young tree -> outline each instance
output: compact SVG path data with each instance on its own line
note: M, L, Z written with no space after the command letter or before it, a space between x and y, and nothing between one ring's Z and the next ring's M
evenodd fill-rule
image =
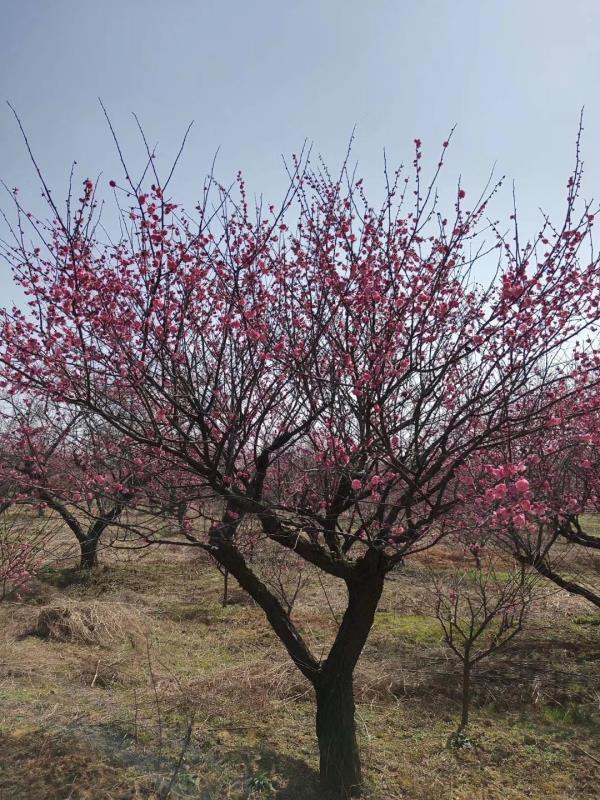
M62 216L45 186L53 217L46 223L26 215L16 194L15 242L4 251L29 301L29 313L16 308L3 314L2 373L10 391L41 395L88 412L177 472L190 475L222 500L223 513L204 537L187 531L257 602L296 665L315 687L321 778L325 786L344 798L359 791L362 776L354 721L353 672L373 622L387 573L413 551L431 545L452 528L453 513L464 504L466 468L488 450L499 451L552 423L555 405L572 403L566 419L579 413L575 399L584 385L591 392L598 379L591 346L583 337L598 318L598 260L592 250L584 251L594 219L589 206L576 210L581 174L579 158L568 184L565 220L556 227L545 219L541 232L524 244L515 221L512 237L486 218L489 194L469 203L459 186L450 219L440 213L434 183L421 180L421 141L416 140L413 184L400 171L389 177L383 207L374 209L345 163L337 179L322 165L314 171L303 156L292 163L289 192L279 208L258 205L251 213L242 179L235 194L209 179L194 218L178 209L156 171L147 190L127 176L123 188L111 182L122 202L123 236L116 242L99 240L94 183L86 179L78 206ZM313 655L288 611L248 562L238 541L242 522L251 516L264 538L344 582L347 608L326 659ZM497 274L484 286L473 276L496 256ZM30 222L43 239L38 247L28 248L24 228ZM487 519L488 506L475 507Z
M435 593L435 614L441 626L445 643L462 664L461 720L457 731L458 735L467 728L472 697L472 673L475 666L482 660L506 645L522 630L532 600L533 578L524 568L511 571L507 577L497 572L488 556L478 569L452 575L450 584L439 580L434 581Z

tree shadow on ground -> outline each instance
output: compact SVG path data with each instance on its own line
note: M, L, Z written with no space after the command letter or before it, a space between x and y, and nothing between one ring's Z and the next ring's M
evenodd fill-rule
M107 796L117 800L157 800L162 797L174 774L169 800L207 800L216 798L216 791L235 798L271 798L275 800L330 800L330 796L321 790L317 773L302 759L259 746L228 749L225 753L205 752L192 748L188 751L187 770L177 771L176 759L160 759L156 752L134 748L106 726L85 725L77 732L70 726L59 732L31 728L0 734L0 747L4 756L0 765L0 796L18 800L46 800L50 797L70 796L84 799Z
M260 762L261 767L267 775L272 775L276 776L273 781L277 788L273 796L277 800L329 800L329 795L323 792L320 786L317 772L302 759L277 752L271 749L259 748Z
M144 775L134 775L132 771L110 763L94 748L69 736L50 735L42 730L16 730L9 734L0 734L0 748L2 752L0 767L0 797L15 800L45 800L49 798L70 797L77 798L110 797L116 800L144 800L156 797L153 782Z

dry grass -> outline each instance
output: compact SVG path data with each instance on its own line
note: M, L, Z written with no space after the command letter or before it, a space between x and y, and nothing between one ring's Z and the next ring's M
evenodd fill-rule
M0 605L0 748L0 795L19 800L161 798L170 784L172 798L319 800L312 693L268 628L260 611L233 585L230 605L221 607L221 577L207 562L181 550L109 563L87 579L68 569L47 570L32 595L24 602ZM445 744L456 723L459 686L456 666L441 645L435 623L428 617L428 570L453 570L457 554L442 550L428 561L423 556L390 579L356 675L357 720L371 800L564 800L597 798L599 749L600 626L582 601L549 592L537 606L530 627L514 646L483 666L476 675L473 732L478 744L471 750L451 752ZM294 610L295 616L315 652L325 653L345 601L336 581L319 581L312 572ZM258 776L268 780L275 792L259 792L250 781ZM178 774L174 774L189 730L190 740Z
M43 639L47 639L57 642L68 642L73 644L110 646L118 642L131 641L142 636L144 631L143 616L123 603L61 601L41 609L31 634Z
M21 729L8 734L0 734L0 747L2 751L2 763L0 767L0 797L6 797L12 800L46 800L71 797L81 800L160 800L157 785L149 776L141 776L100 761L97 753L93 747L70 736L50 735L38 729Z

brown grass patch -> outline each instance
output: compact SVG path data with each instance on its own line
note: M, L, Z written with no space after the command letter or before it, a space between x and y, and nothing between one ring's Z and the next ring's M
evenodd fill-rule
M40 730L18 730L8 735L0 733L0 748L2 752L0 767L0 797L15 800L49 800L53 798L70 798L74 800L156 800L159 796L148 777L133 774L130 770L108 765L93 748L70 737L49 736Z
M218 671L184 683L178 683L174 681L163 681L161 687L163 695L172 705L187 708L191 705L200 708L204 714L221 715L224 709L229 709L244 713L266 713L273 704L312 700L312 690L307 680L303 678L295 666L280 652L274 650L269 659L234 665L225 667Z
M62 602L43 608L39 613L32 634L43 639L74 644L109 646L114 643L129 640L134 641L143 635L144 629L142 622L143 616L121 603L92 602L74 603Z

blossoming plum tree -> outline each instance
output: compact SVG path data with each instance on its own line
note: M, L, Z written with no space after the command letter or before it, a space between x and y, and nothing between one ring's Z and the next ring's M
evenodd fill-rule
M593 570L577 578L577 564L600 549L600 539L590 527L594 518L600 510L600 490L599 479L600 453L598 447L600 443L599 421L595 393L591 397L584 392L577 398L576 405L582 412L562 425L533 435L518 445L527 462L526 490L520 497L522 510L535 513L527 525L512 524L500 531L497 543L507 549L523 564L528 565L561 588L600 607L600 587L589 580ZM572 574L565 578L565 568Z
M142 449L119 437L100 420L79 410L46 403L17 402L13 399L3 402L3 425L0 434L0 485L4 486L4 501L5 505L24 504L43 510L47 507L57 514L76 538L80 552L80 568L90 569L97 565L100 539L108 528L120 527L133 543L138 536L144 539L144 529L156 516L147 503L147 491L151 491L154 498L161 496L164 475L157 471L151 458L146 458ZM140 512L134 524L125 517L132 508ZM169 475L169 491L175 481L174 475ZM161 529L154 524L153 531Z
M315 687L321 777L324 786L345 798L360 791L361 771L354 720L353 672L371 628L387 574L415 550L430 546L460 523L480 474L486 473L486 453L505 454L536 431L562 426L579 411L574 400L582 390L592 394L598 381L596 344L585 337L600 317L598 259L589 244L594 213L585 203L579 208L580 160L568 182L565 217L558 226L545 219L539 234L524 242L515 219L509 232L486 215L495 188L472 201L459 185L449 215L441 214L435 184L422 178L421 142L416 140L413 180L400 171L387 176L384 204L375 209L345 162L337 178L302 155L291 162L289 191L280 206L250 205L242 178L228 191L210 177L194 215L186 215L171 198L150 157L151 185L145 188L126 175L123 186L113 182L122 215L122 236L115 241L100 238L95 185L86 179L80 199L61 214L46 187L52 217L46 222L27 215L15 194L14 243L4 250L30 306L2 312L2 376L10 392L44 396L97 417L120 437L199 482L222 501L222 514L204 537L190 528L185 537L206 550L254 598L300 671ZM275 544L343 582L348 604L327 657L313 654L289 612L245 558L238 536L248 517ZM530 511L506 502L509 490L498 477L471 506L468 514L527 524ZM525 489L526 467L514 475L517 495ZM24 231L28 224L42 237L30 248ZM514 459L490 460L493 469L509 469Z
M16 593L25 589L36 574L40 566L40 553L42 549L43 540L47 541L50 535L47 529L33 537L33 541L27 541L16 520L9 515L3 513L0 517L0 601L6 600Z

